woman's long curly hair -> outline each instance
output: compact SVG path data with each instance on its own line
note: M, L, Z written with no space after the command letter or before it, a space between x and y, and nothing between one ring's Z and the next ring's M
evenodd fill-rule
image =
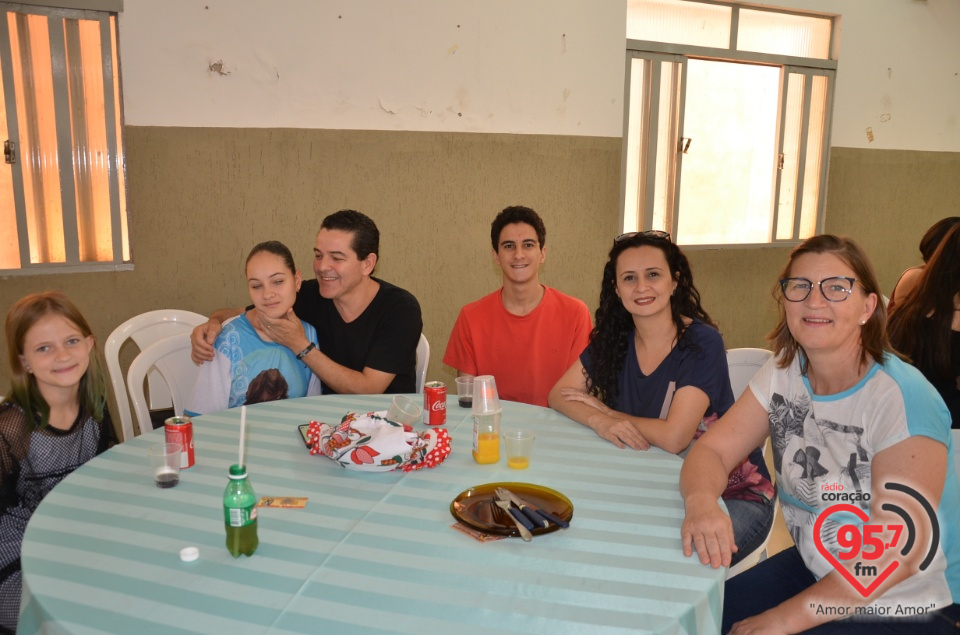
M697 319L717 329L717 326L702 307L700 295L694 284L693 277L688 260L679 247L670 241L669 237L639 233L615 241L603 270L599 306L595 314L595 325L590 335L591 372L586 378L590 393L610 407L614 408L618 395L618 379L625 362L629 344L635 328L632 317L617 294L616 269L619 256L628 249L650 246L663 251L672 277L677 281L677 287L670 299L671 316L676 329L676 344L682 347L687 326L684 319Z
M888 328L891 341L898 351L909 356L917 367L933 369L941 381L949 381L951 377L951 333L953 317L957 308L957 298L960 293L960 225L956 225L947 234L927 263L916 286L903 298L899 298L890 315ZM933 327L932 333L922 327L928 319Z
M40 320L49 315L61 316L76 327L84 337L94 337L90 326L79 310L64 294L56 290L30 294L13 304L6 317L5 329L8 348L8 360L11 373L10 393L3 399L17 405L28 415L27 420L32 422L34 414L39 414L41 429L49 423L50 408L40 392L34 375L26 371L21 359L27 332ZM78 398L81 412L86 412L98 422L102 422L107 408L107 381L101 356L95 344L90 353L89 366L80 381Z

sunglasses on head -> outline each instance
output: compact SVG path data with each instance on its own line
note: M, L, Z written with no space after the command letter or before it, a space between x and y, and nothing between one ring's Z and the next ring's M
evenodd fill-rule
M671 241L671 236L668 232L660 230L648 230L641 232L629 232L618 235L614 240L614 243L616 243L633 238L639 235L644 237L651 238L662 239L667 241Z

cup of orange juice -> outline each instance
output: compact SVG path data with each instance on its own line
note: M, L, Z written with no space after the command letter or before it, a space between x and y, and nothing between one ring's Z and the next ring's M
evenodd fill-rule
M504 437L506 448L507 463L508 467L515 469L525 469L529 466L533 443L535 436L533 432L524 430L511 430L504 433Z

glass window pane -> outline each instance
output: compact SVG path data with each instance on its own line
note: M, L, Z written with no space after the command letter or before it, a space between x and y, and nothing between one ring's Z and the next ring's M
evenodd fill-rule
M804 88L804 75L790 72L787 76L787 89L785 117L782 123L784 130L783 155L783 166L780 172L780 189L779 194L776 238L780 240L788 240L793 237L797 192L797 181L799 173L800 138L802 127Z
M683 136L692 139L689 153L683 156L677 240L683 244L767 243L771 235L773 186L780 80L780 68L702 60L688 60Z
M121 121L120 84L118 50L116 37L117 31L116 16L111 14L109 22L112 60L111 70L112 76L115 128L116 149L113 163L117 184L120 205L119 209L121 230L122 261L127 262L131 261L129 242L124 164L125 166L124 149Z
M806 145L806 154L802 196L800 238L808 238L816 233L817 206L821 187L821 171L824 152L824 129L826 116L829 80L824 76L813 76L812 80L810 116Z
M727 6L704 4L682 0L628 0L627 11L627 38L632 39L685 44L721 48L729 48L730 28L732 9Z
M672 232L672 215L675 197L675 186L678 113L679 104L680 64L671 62L661 62L660 66L661 72L659 98L659 106L657 116L656 162L652 216L652 229L661 229Z
M17 238L15 208L13 192L12 166L3 161L0 165L0 269L8 269L19 268L19 246ZM2 78L2 60L0 60L0 134L3 140L10 139L5 108L5 93Z
M13 60L13 70L20 140L19 151L27 216L30 263L66 262L64 241L59 176L59 162L54 109L52 65L47 17L8 12L8 19Z
M74 150L74 181L77 206L76 211L80 262L110 261L112 257L109 151L107 147L101 46L99 22L88 20L64 20L64 29L66 45L72 142Z
M832 20L828 18L752 10L743 8L739 13L737 44L738 50L823 59L829 59Z
M642 223L640 219L643 212L642 200L645 187L645 163L644 159L646 145L643 141L647 134L647 105L644 97L647 66L651 63L643 59L632 59L631 64L629 113L625 141L628 145L625 170L625 195L624 232L637 231Z

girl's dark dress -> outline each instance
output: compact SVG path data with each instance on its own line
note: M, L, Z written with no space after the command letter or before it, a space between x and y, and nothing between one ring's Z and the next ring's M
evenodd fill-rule
M46 425L42 430L33 425L27 425L25 413L18 406L4 401L0 406L0 633L14 633L17 625L21 593L21 572L20 557L22 540L28 521L45 496L64 478L78 467L116 442L114 430L107 412L102 423L97 423L88 413L82 412L69 431L63 431Z

